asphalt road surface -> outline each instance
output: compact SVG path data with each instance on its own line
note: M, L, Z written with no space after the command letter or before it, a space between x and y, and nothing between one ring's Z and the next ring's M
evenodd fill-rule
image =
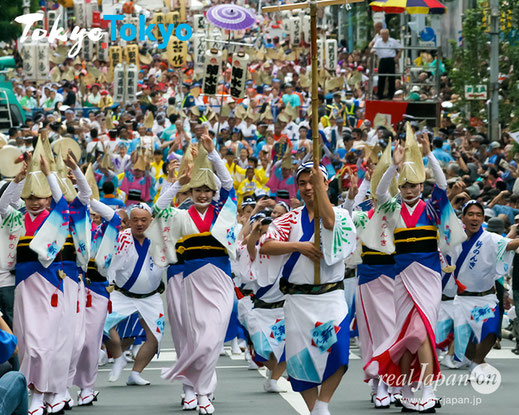
M98 401L92 407L74 407L71 412L77 415L107 414L112 415L160 415L184 413L180 405L181 384L177 382L172 384L161 379L160 374L162 368L172 365L176 357L168 330L164 337L161 354L158 359L154 359L143 373L143 377L151 381L151 386L126 386L126 381L131 369L130 362L117 383L107 382L111 364L100 368L96 390L100 392ZM281 384L289 389L288 393L278 394L268 394L263 392L264 370L248 370L243 355L231 355L230 347L226 347L226 355L220 357L217 368L218 383L214 402L217 414L309 414L299 394L292 392L287 381L281 379ZM487 361L498 370L501 376L501 384L495 392L488 394L480 394L469 384L458 384L459 379L466 374L466 370L447 370L443 368L443 374L451 384L438 386L437 395L443 397L443 407L436 412L444 414L468 414L472 415L504 412L509 413L517 399L519 391L519 358L510 351L513 346L512 341L504 340L501 350L493 350ZM350 356L350 366L329 408L332 414L348 413L352 414L374 412L373 405L368 401L370 389L363 381L362 368L359 350L353 347ZM400 408L392 408L375 412L390 414L400 413Z

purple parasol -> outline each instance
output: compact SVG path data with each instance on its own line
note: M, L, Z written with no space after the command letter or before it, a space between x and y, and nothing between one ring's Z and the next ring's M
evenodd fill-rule
M250 9L232 4L221 4L223 5L212 6L207 12L206 16L209 22L220 28L230 30L243 30L252 26L255 22L255 13Z

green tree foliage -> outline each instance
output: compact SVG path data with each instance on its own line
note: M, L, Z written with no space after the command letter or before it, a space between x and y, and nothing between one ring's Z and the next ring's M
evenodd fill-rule
M22 29L20 25L14 22L14 19L18 16L23 14L22 0L0 0L0 41L7 41L15 39L21 35ZM38 8L38 0L31 0L31 11L36 11Z
M483 9L479 8L468 9L465 13L462 32L462 42L459 47L456 42L452 42L453 52L450 75L453 85L453 91L461 97L457 103L458 109L465 115L467 108L472 115L480 114L485 109L484 102L480 101L465 100L465 85L469 85L484 84L488 83L489 71L489 43L490 39L483 26Z
M450 63L451 69L450 74L453 84L454 92L460 96L457 107L463 115L478 116L486 120L487 109L485 101L465 100L465 85L474 85L481 84L488 85L490 72L490 36L489 32L490 22L489 1L480 1L477 6L467 10L464 16L462 35L462 43L459 47L456 42L452 42L453 50L453 58ZM514 1L500 0L500 42L499 49L500 95L499 108L500 122L503 127L513 130L519 129L519 2ZM465 114L468 109L469 114Z

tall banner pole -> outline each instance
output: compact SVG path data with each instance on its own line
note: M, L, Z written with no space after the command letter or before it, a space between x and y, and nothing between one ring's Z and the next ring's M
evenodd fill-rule
M312 131L313 153L313 160L314 168L319 172L319 166L321 151L319 143L318 118L318 61L317 38L317 5L315 1L310 1L311 33L311 65L312 87L312 97L311 101L312 111ZM316 249L320 250L320 220L318 194L314 191L314 200L313 204L314 214L314 244ZM314 285L320 285L320 262L314 262Z
M325 7L335 5L345 5L362 2L364 0L320 0L322 1L310 0L312 1L291 4L263 7L262 13L277 12L288 10L294 10L310 8L311 44L311 64L312 86L312 130L313 152L313 165L318 170L321 153L318 126L318 61L317 38L317 11L318 7ZM316 194L314 192L314 239L315 247L320 251L320 225L319 202ZM320 285L320 263L316 262L314 265L314 285Z

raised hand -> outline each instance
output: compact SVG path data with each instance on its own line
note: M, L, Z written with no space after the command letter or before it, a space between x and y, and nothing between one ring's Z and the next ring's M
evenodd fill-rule
M203 146L208 153L211 153L215 148L214 142L213 141L208 132L208 131L207 127L204 127L204 133L201 137L201 142Z
M179 167L179 161L175 159L174 159L170 161L167 168L167 172L168 180L173 183L176 179L175 174L176 169Z
M258 238L261 236L261 221L257 221L253 223L251 234Z
M45 176L49 176L51 173L49 164L47 160L41 155L40 158L40 167L42 172Z
M366 165L365 175L365 179L369 181L371 181L371 179L373 172L373 165L372 163L368 161Z
M358 193L358 178L356 174L351 174L353 173L349 172L350 178L350 187L348 193L348 197L351 201L355 198Z
M419 138L418 140L419 142L422 146L422 153L424 157L428 155L431 151L430 149L430 145L429 134L427 133L423 133Z
M73 171L78 167L76 162L72 155L71 151L69 151L65 160L64 159L64 164Z
M405 147L399 142L397 142L393 151L393 162L396 166L400 166L403 161L405 152ZM390 145L390 143L387 144Z
M191 154L194 161L197 158L198 154L198 147L193 145L192 147L191 145Z
M182 176L178 179L178 183L182 186L183 186L189 183L191 179L192 170L192 166L190 166L189 163L186 167L184 172Z
M28 167L27 162L23 161L22 168L19 173L15 176L14 181L15 183L19 183L23 180L24 180L27 174L27 171Z

